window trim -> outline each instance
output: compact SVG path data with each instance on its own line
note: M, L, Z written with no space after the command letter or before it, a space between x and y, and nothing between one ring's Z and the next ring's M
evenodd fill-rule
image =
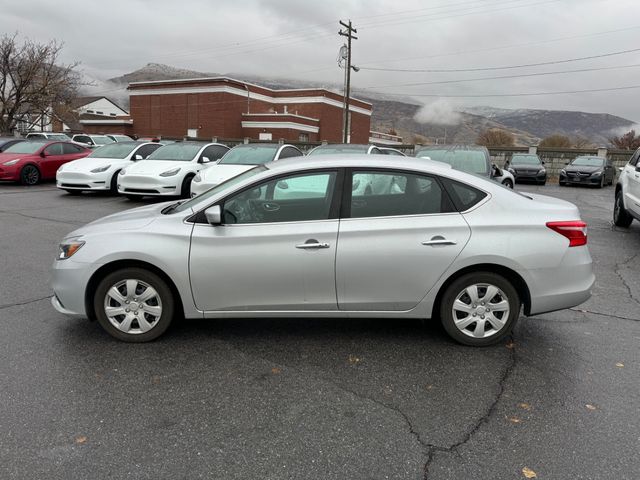
M444 186L439 175L423 172L403 169L372 167L351 167L346 169L344 181L343 195L341 203L340 220L360 220L390 218L415 217L441 215L457 214L461 213L452 198L448 190ZM449 201L453 209L452 212L427 213L392 215L384 215L364 217L352 217L351 212L352 188L353 176L354 172L379 172L383 173L396 172L400 174L428 177L433 178Z
M344 168L325 168L327 167L304 170L299 170L295 172L290 172L282 173L265 178L230 193L217 201L210 204L187 218L186 221L196 224L208 224L204 212L209 208L216 205L220 206L222 211L225 202L231 197L252 189L261 184L266 183L293 176L305 176L313 174L330 173L336 173L333 192L329 209L328 219L292 221L233 224L222 223L218 226L231 227L236 227L266 225L295 224L313 222L322 222L339 220L340 216L341 200L345 177Z

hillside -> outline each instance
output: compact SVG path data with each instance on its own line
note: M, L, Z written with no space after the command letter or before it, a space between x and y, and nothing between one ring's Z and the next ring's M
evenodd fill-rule
M353 96L373 103L372 130L387 132L394 129L406 142L444 140L459 143L474 143L480 132L489 128L498 128L510 131L515 135L517 145L535 145L540 139L555 133L563 134L573 138L583 137L595 144L606 144L613 132L631 128L635 122L614 115L567 111L520 109L503 109L484 106L466 108L458 114L455 125L442 126L436 123L420 123L413 119L421 104L410 97L392 97L369 90L365 91L354 88ZM111 95L127 103L126 87L129 82L194 78L209 76L226 76L276 89L313 87L341 91L341 85L324 82L295 80L234 73L223 74L182 69L155 63L150 63L140 69L106 81L106 85L114 91Z

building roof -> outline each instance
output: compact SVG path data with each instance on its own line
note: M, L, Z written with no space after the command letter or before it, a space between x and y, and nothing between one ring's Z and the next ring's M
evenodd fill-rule
M111 103L119 109L125 112L129 112L116 103L111 99L107 97L103 96L83 96L81 97L77 97L72 100L71 104L72 108L77 109L90 104L99 100L104 99Z

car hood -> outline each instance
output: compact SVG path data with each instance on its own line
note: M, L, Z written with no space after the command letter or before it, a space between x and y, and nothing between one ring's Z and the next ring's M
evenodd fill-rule
M35 155L26 153L19 154L21 153L0 153L0 165L8 161L16 159L28 159L26 158L35 159L40 159L39 155Z
M593 166L582 166L568 165L564 167L564 170L568 172L577 172L592 173L594 172L603 170L605 168L602 166L595 167Z
M227 165L224 164L220 165L214 165L200 172L201 181L210 184L217 185L246 171L256 166L254 165Z
M156 160L140 160L127 169L127 173L147 175L158 175L164 172L178 168L187 168L191 166L192 162L184 161Z
M170 201L131 209L121 212L106 216L85 225L67 235L66 238L105 233L112 233L119 230L132 230L141 229L147 226L157 218L165 207L175 202Z
M124 159L103 158L95 157L86 157L81 159L66 163L63 167L63 171L72 172L89 172L93 169L108 165L126 165L131 161Z

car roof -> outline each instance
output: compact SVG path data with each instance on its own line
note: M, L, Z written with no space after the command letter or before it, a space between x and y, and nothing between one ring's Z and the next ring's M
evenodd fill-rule
M416 151L423 150L445 150L454 151L458 150L463 151L483 151L487 149L485 146L477 145L455 144L450 144L448 145L430 145L416 146L415 149Z

